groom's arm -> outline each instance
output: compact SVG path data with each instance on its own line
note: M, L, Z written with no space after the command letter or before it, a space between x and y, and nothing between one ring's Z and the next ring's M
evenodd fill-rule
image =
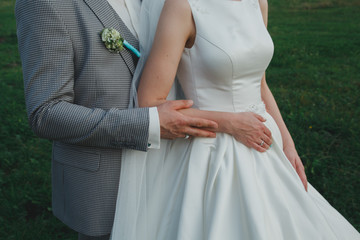
M27 0L18 0L15 9L19 47L22 62L27 110L30 125L34 132L40 137L72 144L109 148L128 148L140 150L147 150L149 142L149 108L128 109L110 108L112 109L91 108L75 104L75 69L74 65L75 57L73 39L69 32L62 16L53 5L58 4L69 4L64 2L44 0L31 1ZM158 106L158 111L162 138L172 138L184 136L184 132L191 128L203 137L215 134L201 129L194 129L194 126L209 128L216 126L216 123L203 119L196 119L184 118L177 110L192 106L186 101L175 101ZM106 64L101 61L96 64Z
M31 126L34 132L41 137L73 144L110 148L129 148L141 150L146 150L148 145L149 112L147 108L124 110L113 108L106 110L98 108L90 108L74 104L75 95L74 90L74 51L71 37L61 16L52 5L51 1L37 0L39 1L18 0L16 6L17 31L24 78L25 95L29 120Z

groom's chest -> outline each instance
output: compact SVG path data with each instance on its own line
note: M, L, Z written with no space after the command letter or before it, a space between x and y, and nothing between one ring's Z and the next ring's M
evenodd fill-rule
M105 46L101 39L100 33L103 29L112 27L117 29L128 41L137 46L137 42L128 30L124 25L114 11L106 2L99 5L93 1L74 1L72 8L69 7L63 17L66 26L67 26L72 43L73 53L74 91L75 103L89 107L107 109L115 107L120 108L127 108L129 100L129 93L134 69L135 71L136 59L129 52L115 53L110 52Z

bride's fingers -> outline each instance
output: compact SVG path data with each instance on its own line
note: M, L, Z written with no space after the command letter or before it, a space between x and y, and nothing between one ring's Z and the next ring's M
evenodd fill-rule
M254 116L262 122L265 122L267 120L265 118L258 114L254 113L253 114Z
M266 135L265 134L262 138L262 139L266 145L271 146L272 142L272 139L270 138Z
M271 131L264 125L263 124L263 129L262 129L267 137L271 139L272 137Z
M303 184L306 191L308 190L307 183L307 179L305 173L299 169L296 169L297 172Z
M256 150L260 152L264 152L268 149L264 148L264 144L263 146L260 146L260 144L253 142L252 142L249 147L254 148Z
M304 167L300 158L297 158L295 162L296 168L295 168L304 186L306 191L308 190L308 185L307 178L306 176Z
M272 135L270 130L263 124L262 127L263 132L264 130L265 135L267 135L271 140ZM254 113L254 116L259 120L262 122L266 122L266 119L260 115Z
M264 141L264 143L262 147L266 149L267 151L270 147L271 146Z
M268 138L266 142L264 139L261 139L260 141L259 139L260 143L258 143L259 146L266 150L268 150L270 147L271 143L271 142ZM267 141L270 142L270 144L267 143ZM263 138L265 138L264 136Z

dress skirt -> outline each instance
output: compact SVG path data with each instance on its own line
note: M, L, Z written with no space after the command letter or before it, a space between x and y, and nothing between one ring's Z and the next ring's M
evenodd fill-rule
M307 193L296 172L282 150L282 141L279 129L271 116L264 112L265 125L272 131L273 143L270 149L263 153L247 147L228 134L218 133L216 139L202 138L167 140L162 140L160 150L151 150L147 153L130 150L124 151L116 213L112 235L112 239L161 240L233 240L237 239L246 240L353 240L360 239L359 234L343 216L339 213L309 184Z

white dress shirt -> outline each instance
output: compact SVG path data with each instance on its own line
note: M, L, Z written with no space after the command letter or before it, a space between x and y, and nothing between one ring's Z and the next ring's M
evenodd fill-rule
M140 0L108 0L108 2L120 17L124 23L133 35L138 38L139 21L139 17L141 2ZM156 107L151 107L153 108L149 108L149 131L148 146L149 148L158 149L160 148L160 124L158 112Z

